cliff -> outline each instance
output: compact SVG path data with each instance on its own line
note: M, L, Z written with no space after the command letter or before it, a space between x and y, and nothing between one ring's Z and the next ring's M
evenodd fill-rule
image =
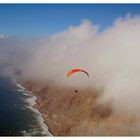
M111 104L100 104L97 100L102 96L93 89L84 89L76 91L73 89L54 87L52 81L46 82L24 81L20 81L21 84L27 89L37 96L37 102L36 106L43 115L44 119L48 126L51 133L56 136L91 136L96 135L94 136L113 135L113 136L120 135L139 135L140 133L138 130L132 129L132 127L135 123L133 117L121 112L119 113L114 113Z

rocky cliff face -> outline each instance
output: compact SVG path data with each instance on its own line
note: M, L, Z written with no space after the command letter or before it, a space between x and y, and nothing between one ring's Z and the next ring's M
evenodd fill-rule
M41 82L25 81L21 81L21 84L30 91L32 91L37 97L37 102L36 106L42 113L46 123L47 123L52 134L56 136L85 136L102 135L100 136L107 135L139 135L140 131L133 128L135 122L133 117L121 112L119 113L114 113L111 104L101 104L97 101L101 95L100 96L98 92L93 89L87 89L75 91L75 89L71 89L56 87L53 86L52 82Z

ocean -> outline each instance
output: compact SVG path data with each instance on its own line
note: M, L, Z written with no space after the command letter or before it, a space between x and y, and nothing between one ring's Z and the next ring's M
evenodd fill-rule
M48 130L48 128L44 121L42 117L42 115L38 110L33 107L35 103L36 97L30 94L20 85L16 83L12 82L7 78L0 78L0 136L51 136L51 134Z

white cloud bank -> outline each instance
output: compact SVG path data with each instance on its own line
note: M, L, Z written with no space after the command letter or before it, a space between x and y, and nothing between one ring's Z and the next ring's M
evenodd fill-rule
M72 26L63 32L59 33L47 38L39 39L20 43L24 46L24 50L17 52L18 45L13 49L16 53L16 59L12 58L9 52L7 58L14 61L14 65L17 60L16 66L21 69L24 77L32 78L42 80L53 80L57 84L61 86L89 87L91 87L98 89L102 89L103 93L102 101L113 100L113 104L115 108L119 108L130 111L134 113L139 110L140 106L139 100L140 96L140 16L127 16L124 18L120 18L115 21L112 27L108 27L102 32L98 32L98 26L93 24L87 20L82 21L80 25L74 27ZM78 73L74 75L68 79L66 76L67 71L73 68L80 68L84 69L89 72L90 78L87 78L85 75ZM20 60L21 56L18 54L22 54L24 59ZM6 46L1 46L1 41L0 44L0 49ZM4 59L4 56L1 58L0 59ZM9 48L5 50L9 50Z

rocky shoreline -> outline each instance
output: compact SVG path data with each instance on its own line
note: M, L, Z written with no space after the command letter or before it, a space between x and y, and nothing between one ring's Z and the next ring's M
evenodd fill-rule
M51 81L47 82L24 81L20 81L21 85L27 89L27 90L32 92L37 98L35 107L41 112L44 119L44 120L53 136L121 136L140 135L140 130L135 129L135 123L134 118L125 112L121 112L115 113L114 114L113 109L110 103L106 104L102 104L98 102L98 100L101 95L96 93L98 92L93 89L82 89L75 93L75 89L62 88L54 86Z
M29 94L32 96L28 99L27 98L27 102L31 105L27 108L30 108L37 116L37 118L42 129L42 135L47 136L53 136L51 132L50 133L49 128L45 122L44 118L42 114L38 108L36 106L37 102L36 104L37 97L32 92L27 89L22 85L18 83L16 83L17 87L19 87L23 93L24 94L26 95Z

